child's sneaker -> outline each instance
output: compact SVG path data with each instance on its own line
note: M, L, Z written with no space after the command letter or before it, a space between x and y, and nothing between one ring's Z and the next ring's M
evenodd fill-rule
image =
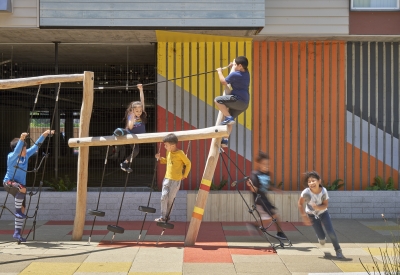
M277 237L281 239L287 239L287 236L282 232L277 232L276 237Z
M226 115L225 120L224 120L220 123L223 125L230 125L235 123L235 121L233 117L231 116L227 116Z
M344 257L342 253L342 249L338 249L336 252L336 257L339 259L343 259Z
M228 147L229 141L229 139L227 138L222 138L221 143L221 147L226 147L224 148Z
M164 218L160 217L158 218L156 218L155 221L158 222L166 222L166 220Z
M15 217L21 219L25 219L26 217L27 216L20 211L22 210L17 210L15 214Z
M128 173L131 173L133 170L129 167L129 163L125 162L122 162L120 165L122 170Z
M15 231L13 235L13 238L19 241L20 242L26 242L26 239L21 236L21 229L15 229Z
M321 246L325 245L326 241L326 238L322 240L318 239L320 245L323 245Z
M123 129L119 128L117 128L113 133L113 135L118 137L119 136L123 136L124 134L124 133Z

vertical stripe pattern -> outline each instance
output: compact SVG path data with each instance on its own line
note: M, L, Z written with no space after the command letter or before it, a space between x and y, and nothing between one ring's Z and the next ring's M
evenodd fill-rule
M157 59L157 77L158 81L170 80L158 85L157 110L157 131L165 132L204 128L214 126L218 111L215 106L214 98L222 94L223 90L215 69L219 67L226 67L236 56L243 55L248 58L250 75L252 75L252 39L204 35L157 31L158 48ZM251 143L252 131L252 110L250 105L247 111L239 116L230 137L229 149L224 149L232 161L225 159L231 176L230 182L239 177L243 177L239 170L246 174L250 173L252 154ZM192 142L187 155L192 162L192 169L188 179L184 181L182 188L189 190L200 188L209 188L209 186L200 186L202 176L210 147L211 140L198 140ZM227 180L229 176L221 160L216 168L214 176L214 185L219 185L223 179ZM158 183L165 174L165 167L161 166L158 173ZM186 152L189 142L181 142L178 147ZM228 68L223 71L225 78L229 73ZM251 82L250 91L250 100L252 100L252 86ZM161 155L165 155L165 150L161 150ZM225 189L231 189L230 185L226 185Z

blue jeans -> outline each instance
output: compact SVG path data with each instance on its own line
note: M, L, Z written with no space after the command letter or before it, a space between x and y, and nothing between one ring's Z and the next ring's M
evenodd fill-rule
M327 237L323 229L322 225L323 225L334 247L335 251L341 249L336 235L332 225L331 219L328 210L320 214L317 219L314 215L308 214L308 215L312 223L312 225L316 233L319 240L323 240Z

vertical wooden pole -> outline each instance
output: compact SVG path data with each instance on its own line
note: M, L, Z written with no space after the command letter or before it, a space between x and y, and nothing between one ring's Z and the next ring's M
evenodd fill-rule
M86 212L87 189L88 167L89 147L80 147L79 150L78 164L77 179L77 187L76 210L73 231L71 241L78 241L82 240L83 231L84 227ZM89 137L89 128L93 104L94 89L94 73L85 71L83 81L83 94L82 105L80 115L79 137Z
M213 138L211 144L210 149L202 179L194 208L186 237L184 245L187 246L193 246L197 238L199 230L203 216L212 180L218 160L219 156L219 150L221 146L221 138ZM221 123L223 116L221 112L219 112L217 119L216 125L219 125Z

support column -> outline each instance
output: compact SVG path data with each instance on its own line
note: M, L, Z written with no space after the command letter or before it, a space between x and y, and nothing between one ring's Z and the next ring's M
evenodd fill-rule
M193 246L197 238L199 230L203 216L212 180L218 160L219 156L219 149L221 146L221 138L213 138L210 147L209 155L208 156L206 166L204 171L196 201L187 233L184 245L187 246ZM222 112L219 112L217 119L216 125L220 124L223 118Z
M77 186L76 211L72 236L71 241L78 241L82 240L83 231L85 222L86 211L87 191L88 168L89 154L89 147L80 147L79 150L77 178ZM80 115L80 120L79 137L89 137L89 130L91 115L93 106L94 88L94 73L85 71L84 73L83 86L83 94L82 105Z

